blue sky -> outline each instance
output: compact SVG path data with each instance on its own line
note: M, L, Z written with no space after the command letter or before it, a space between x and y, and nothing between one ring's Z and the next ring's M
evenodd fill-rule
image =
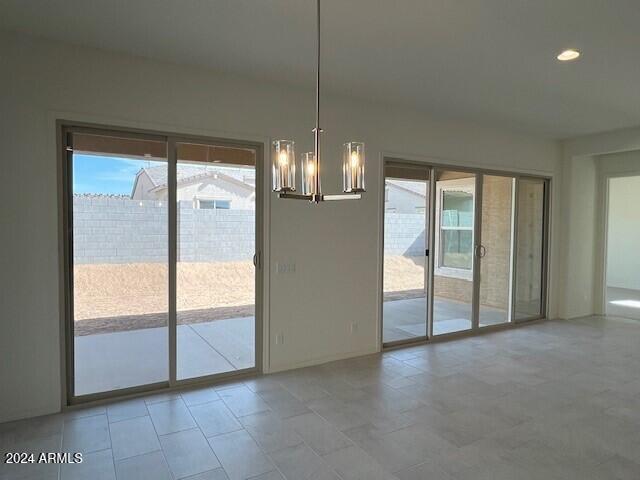
M142 167L161 165L165 162L141 160L114 157L74 154L73 159L73 193L120 194L130 195L132 190L136 174Z

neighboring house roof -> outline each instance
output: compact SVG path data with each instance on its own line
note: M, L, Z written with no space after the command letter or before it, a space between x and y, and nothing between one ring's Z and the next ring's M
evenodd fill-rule
M103 198L122 199L129 199L131 196L124 194L112 194L90 193L74 193L73 196L75 198L80 198L93 199L91 198L99 199Z
M389 185L419 196L422 197L426 197L426 192L427 186L425 182L417 182L398 180L393 180L387 179L386 182Z
M178 165L176 173L178 187L181 184L189 183L210 177L219 178L245 188L250 192L255 192L255 174L251 175L249 171L239 168L218 168L214 166L208 166L204 168L200 166ZM137 173L132 192L132 197L137 187L138 179L143 173L147 175L153 186L149 191L155 191L167 188L167 168L164 166L144 167Z

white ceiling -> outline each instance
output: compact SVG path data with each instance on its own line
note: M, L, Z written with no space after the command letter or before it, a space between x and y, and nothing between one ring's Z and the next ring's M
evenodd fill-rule
M640 124L640 0L323 0L323 84L328 90L378 102L408 105L441 116L498 125L557 139ZM283 82L314 86L315 0L0 0L0 28L52 39ZM584 52L579 61L562 64L555 59L556 53L570 46Z

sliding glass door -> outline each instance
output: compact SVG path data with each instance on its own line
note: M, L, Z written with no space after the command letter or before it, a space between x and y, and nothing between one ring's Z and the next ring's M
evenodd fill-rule
M256 158L254 150L192 143L177 143L177 291L177 376L179 380L205 376L255 367L255 271L253 260L255 250L256 176Z
M512 287L514 211L514 194L516 179L508 176L482 175L482 187L480 219L480 234L476 251L480 266L478 308L479 326L481 327L511 322L511 293Z
M67 284L67 330L68 398L72 402L170 386L180 382L256 370L257 323L256 313L259 260L259 226L260 171L256 168L260 145L184 140L167 136L70 127L64 129L65 157Z
M383 346L438 336L469 332L526 319L542 318L545 314L546 245L548 210L548 180L534 177L432 167L387 159L385 166L382 333Z
M167 178L167 150L165 141L87 134L73 134L71 138L70 164L71 188L72 252L73 305L74 393L79 396L169 381L168 338L168 212L166 198L137 198L137 192L142 186L145 172L152 170L160 177Z
M447 334L471 329L473 325L474 273L476 266L474 251L476 216L476 174L451 170L435 170L436 199L435 206L435 241L433 283L433 335Z
M540 317L544 315L545 280L546 276L545 261L545 252L547 197L547 184L543 179L523 178L518 181L517 208L515 271L514 314L515 321Z
M383 321L383 343L390 343L427 338L427 313L428 243L430 172L426 167L401 166L390 164L385 167L384 204L384 252Z

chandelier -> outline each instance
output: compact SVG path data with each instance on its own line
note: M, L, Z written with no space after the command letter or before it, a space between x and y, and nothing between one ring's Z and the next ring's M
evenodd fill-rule
M273 191L277 192L280 198L306 200L316 203L324 201L356 199L361 199L361 192L365 191L364 177L365 159L365 143L352 141L343 144L343 194L335 194L327 195L322 193L320 176L321 170L321 135L323 131L320 125L320 0L317 0L317 59L315 127L312 131L314 138L314 151L305 153L301 157L301 192L296 194L296 171L295 142L291 140L277 140L272 143L272 167Z

